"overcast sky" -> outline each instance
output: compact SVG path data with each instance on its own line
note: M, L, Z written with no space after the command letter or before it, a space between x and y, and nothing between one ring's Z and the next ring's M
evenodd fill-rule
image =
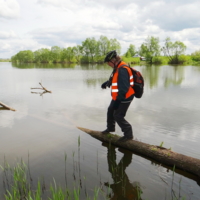
M95 37L97 41L101 35L111 38L116 38L120 43L122 47L122 54L126 51L130 44L134 44L138 48L145 40L149 36L159 37L161 47L166 37L170 37L172 41L182 41L187 47L186 53L191 53L200 49L200 1L198 0L137 0L0 0L0 58L8 58L14 55L21 50L30 50L34 51L43 48L50 48L54 46L64 47L75 46L82 43L88 37Z

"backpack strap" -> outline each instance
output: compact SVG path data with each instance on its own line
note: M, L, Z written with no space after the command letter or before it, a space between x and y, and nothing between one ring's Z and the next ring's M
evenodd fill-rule
M114 68L109 78L109 81L113 82L112 81L113 76L117 69L118 68ZM119 67L125 67L123 66L130 67L129 63L128 65L122 65Z
M130 65L123 65L119 66L122 67L127 66L125 67L130 67Z

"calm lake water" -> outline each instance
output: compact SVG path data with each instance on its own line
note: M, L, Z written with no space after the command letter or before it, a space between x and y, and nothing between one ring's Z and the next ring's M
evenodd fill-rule
M32 177L35 184L39 178L44 177L47 189L54 178L58 184L72 188L76 185L80 186L82 199L86 199L85 190L92 196L94 187L101 187L102 193L109 194L109 199L133 199L137 197L136 187L140 188L141 194L141 199L146 200L182 199L182 198L195 200L200 199L200 181L192 175L176 169L174 176L172 169L162 166L158 163L127 151L112 147L110 150L106 145L76 128L78 126L100 131L106 129L106 116L107 108L111 99L110 94L110 89L102 90L100 85L108 79L112 69L104 65L63 65L59 64L45 65L29 64L16 66L10 63L0 63L0 101L16 109L16 112L0 109L0 165L3 165L5 159L11 166L22 159L29 164ZM160 145L162 141L167 149L171 147L173 151L200 159L200 88L200 67L194 66L133 66L143 73L145 81L144 96L140 99L134 99L128 111L126 118L133 126L134 136L137 140L154 145ZM53 92L40 95L41 90L31 88L41 87L38 82L42 82L43 86ZM2 172L0 171L0 191L3 196ZM116 134L122 135L121 131L117 125ZM121 160L126 164L121 168ZM115 173L111 170L112 166L116 169ZM104 199L101 195L100 199Z

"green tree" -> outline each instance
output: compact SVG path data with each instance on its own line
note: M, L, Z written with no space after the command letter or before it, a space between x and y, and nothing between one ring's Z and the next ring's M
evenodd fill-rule
M34 52L34 58L35 56L34 60L37 62L44 63L48 63L53 61L52 54L51 55L51 50L50 50L46 48L41 48L43 49L40 49Z
M41 62L41 54L40 50L37 50L33 52L34 56L34 61L38 63Z
M51 60L55 63L60 62L61 57L61 53L62 49L61 48L57 46L53 46L52 48L51 46Z
M17 62L16 56L15 55L11 57L11 62Z
M132 57L131 54L132 53L128 50L125 54L125 57L129 58Z
M74 56L77 62L80 62L82 55L82 46L80 45L75 46L77 47L73 47Z
M167 56L169 60L169 63L173 64L177 64L180 63L180 56L184 53L186 49L186 45L182 42L178 41L175 41L174 44L168 36L165 40L165 44L162 48L162 50L165 56Z
M82 43L82 48L83 56L85 56L86 57L88 62L92 61L93 63L94 61L94 59L97 52L97 42L94 37L92 38L88 38L84 41Z
M74 49L71 47L67 47L69 48L64 48L61 53L61 60L64 62L73 62L73 60L75 56Z
M128 49L126 53L125 52L125 57L132 57L137 53L136 50L135 45L131 44L130 44Z
M152 63L153 57L161 55L160 54L160 50L159 39L158 37L148 36L144 43L141 46L139 50L139 54L145 57L148 62L151 63Z
M23 50L25 51L21 51L16 54L16 55L12 57L12 61L15 62L19 62L26 63L33 62L34 58L34 55L32 51L30 50Z
M32 51L30 50L26 50L25 52L24 50L24 54L23 58L24 56L23 61L24 62L28 63L29 62L33 62L34 58L34 55Z
M121 52L121 46L119 42L119 41L116 40L118 39L110 39L110 47L109 51L112 50L116 50L119 55Z
M196 51L191 54L192 60L194 60L196 62L200 62L200 50L198 50Z
M110 40L105 36L100 36L100 38L97 42L96 56L96 60L99 62L103 62L105 56L107 52L111 51L112 50L116 50L120 55L121 47L121 46L119 42L115 39L110 39Z
M103 56L106 55L107 52L110 51L110 45L111 47L110 40L105 36L100 36L100 40L99 38L97 45L98 45L98 54L99 56Z

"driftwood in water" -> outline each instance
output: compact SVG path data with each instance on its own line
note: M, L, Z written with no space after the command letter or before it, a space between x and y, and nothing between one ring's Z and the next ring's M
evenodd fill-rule
M38 89L43 90L43 93L38 93L40 94L49 93L53 93L49 90L48 90L44 87L43 86L40 82L39 83L41 86L41 88L30 88L33 89ZM35 93L37 92L33 92L31 93Z
M185 171L191 173L200 177L200 159L193 158L182 154L177 153L163 147L152 145L137 141L133 140L131 140L124 142L118 142L119 136L111 134L102 134L101 132L87 129L80 127L77 128L87 133L93 137L103 142L107 142L119 147L125 148L138 154L152 159L166 165L170 166L174 166L177 168Z
M14 108L12 108L1 102L0 101L0 105L9 110L16 111Z

